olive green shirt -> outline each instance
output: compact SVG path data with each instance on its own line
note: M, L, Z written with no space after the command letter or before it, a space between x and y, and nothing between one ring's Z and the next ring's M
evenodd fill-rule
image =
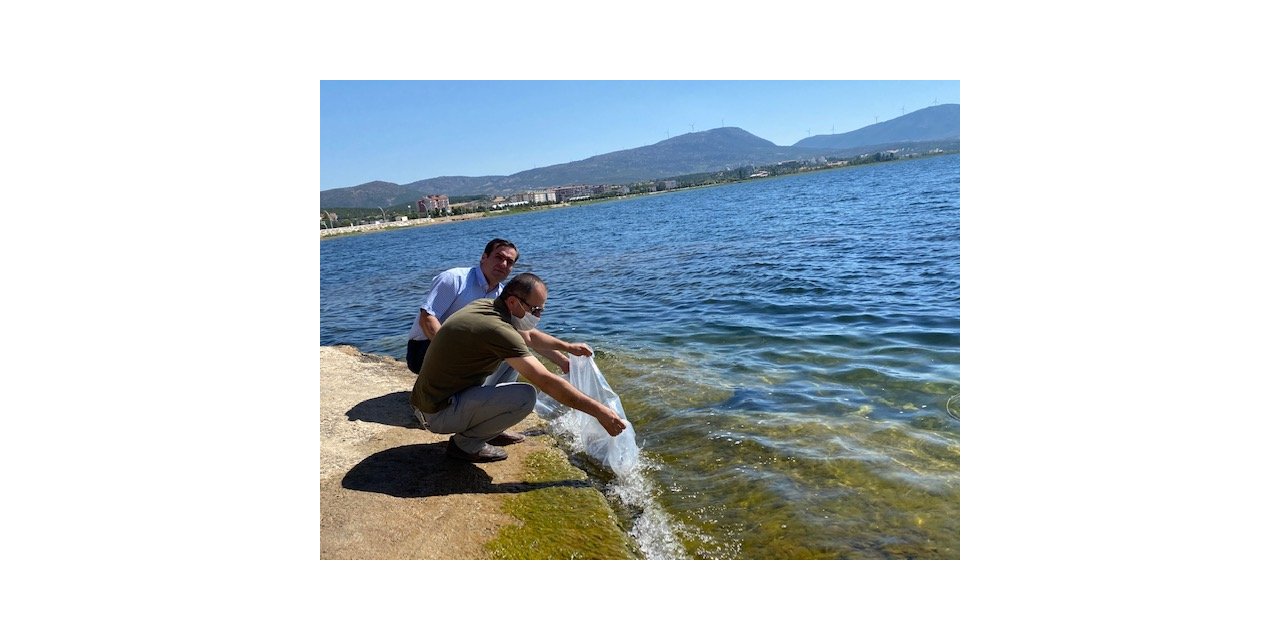
M410 402L425 414L432 414L449 406L453 395L465 389L481 385L487 377L495 371L504 359L525 357L532 354L520 335L509 322L510 315L501 300L479 299L468 304L447 319L431 341L413 391Z

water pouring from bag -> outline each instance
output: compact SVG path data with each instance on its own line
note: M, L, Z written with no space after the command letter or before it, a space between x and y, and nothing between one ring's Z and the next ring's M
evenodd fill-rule
M620 476L630 473L637 466L639 454L635 441L634 426L626 417L619 397L612 389L591 356L569 355L570 368L568 382L584 394L607 406L616 412L626 425L625 430L612 437L595 418L583 412L563 407L550 398L540 395L538 403L539 414L546 419L554 419L554 426L559 430L572 435L576 445L592 459Z

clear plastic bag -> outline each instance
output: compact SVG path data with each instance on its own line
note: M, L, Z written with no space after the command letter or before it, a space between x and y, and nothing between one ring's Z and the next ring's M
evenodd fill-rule
M568 436L570 446L587 454L590 458L621 476L631 473L638 463L639 453L635 440L634 427L626 418L619 396L611 388L591 357L569 355L570 367L568 382L586 395L613 409L627 424L627 428L617 436L610 436L595 418L582 412L565 407L540 391L538 395L537 411L542 418L548 419L553 430L562 436Z

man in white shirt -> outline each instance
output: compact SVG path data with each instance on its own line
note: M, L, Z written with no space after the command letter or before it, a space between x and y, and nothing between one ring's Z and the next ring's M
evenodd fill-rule
M406 356L408 368L418 374L429 343L444 321L455 312L474 300L484 298L495 299L501 293L503 280L508 276L518 258L518 250L512 242L497 237L487 244L478 267L460 267L447 270L436 276L426 297L421 304L410 334Z
M452 436L445 452L448 457L479 463L502 461L508 457L501 447L523 441L525 436L505 431L533 411L538 389L563 404L593 416L612 437L626 429L627 423L612 408L579 391L562 378L549 372L531 353L560 349L583 357L593 355L586 343L567 343L535 329L547 303L547 285L533 273L516 275L496 301L475 300L450 317L436 334L433 345L427 353L410 399L415 417L424 429ZM488 383L497 367L505 365L515 370L533 384L514 382L492 385Z
M471 302L482 298L497 299L503 290L503 281L510 273L520 254L513 242L497 237L487 244L478 266L449 269L435 277L430 290L420 306L408 340L406 358L408 368L416 374L420 372L428 347L445 320ZM569 358L554 347L568 344L533 328L520 334L530 347L553 362L566 374L569 370ZM516 381L520 373L504 361L484 382L482 386L493 386ZM514 433L504 433L492 442L503 446L523 441L525 436Z

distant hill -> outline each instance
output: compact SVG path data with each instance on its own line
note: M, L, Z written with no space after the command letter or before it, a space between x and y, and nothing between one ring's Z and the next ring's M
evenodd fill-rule
M321 191L321 207L361 207L384 206L412 201L430 193L507 194L532 189L578 184L624 184L702 172L717 171L750 164L766 164L810 158L821 154L821 150L781 147L736 127L728 127L680 135L648 146L598 155L582 160L523 171L509 176L461 177L440 177L423 180L401 186L386 182L373 182L351 187Z
M814 156L811 150L800 151L787 147L781 147L736 127L727 127L680 135L648 146L594 156L583 160L529 170L509 176L520 184L548 186L581 183L593 184L633 182L736 167L746 164L772 163Z
M840 134L811 136L795 143L792 147L823 149L844 149L891 143L960 139L960 104L942 104L922 109L881 123L870 125L854 131Z
M375 207L411 202L427 194L484 194L504 195L526 190L578 184L625 184L697 173L718 171L748 165L761 165L826 156L845 156L888 148L896 143L959 140L959 105L938 105L848 133L807 138L791 146L779 146L734 126L680 135L651 145L599 155L577 161L527 170L508 176L449 176L426 179L403 185L380 181L349 187L326 190L320 193L321 207Z

